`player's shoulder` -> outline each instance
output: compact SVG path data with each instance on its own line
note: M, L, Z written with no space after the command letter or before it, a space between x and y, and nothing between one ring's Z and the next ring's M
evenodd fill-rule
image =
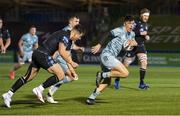
M37 41L38 37L37 35L36 35L33 36Z
M30 36L30 34L28 33L26 33L22 35L22 38L26 38Z
M63 30L59 30L54 32L49 36L50 38L53 37L53 38L56 37L61 37L68 34L67 33L67 32Z
M68 40L70 35L70 31L59 30L56 32L54 33L58 35L57 36L63 39Z
M65 27L61 30L67 31L70 31L71 29L69 25Z
M122 34L123 32L123 28L122 27L118 27L111 30L112 36L113 34L116 38L116 36Z
M135 26L138 25L139 25L143 22L138 18L136 18L134 22Z
M123 32L123 26L121 26L119 27L112 29L115 31Z

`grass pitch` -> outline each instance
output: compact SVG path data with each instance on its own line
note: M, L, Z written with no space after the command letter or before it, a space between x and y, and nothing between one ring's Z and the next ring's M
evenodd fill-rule
M85 101L94 89L95 87L95 76L96 72L100 69L98 65L94 66L82 65L77 70L79 76L79 80L74 82L62 85L60 89L56 93L53 97L60 102L58 104L40 103L32 92L32 89L40 84L46 80L50 76L47 72L42 69L35 79L24 86L15 93L13 97L11 105L12 107L9 109L4 106L2 99L0 101L0 114L3 115L66 115L155 115L180 115L180 68L168 67L149 67L147 72L146 81L151 87L149 90L142 90L138 89L139 77L139 68L134 66L129 68L130 73L129 77L125 79L121 79L121 87L119 90L115 90L113 87L114 80L112 80L112 85L103 92L97 99L97 104L89 106L85 104ZM15 80L9 80L8 76L8 72L12 65L13 64L0 64L0 95L7 91L18 78L24 74L27 68L27 65L23 66L21 69L16 72L16 76ZM47 94L47 90L43 92Z

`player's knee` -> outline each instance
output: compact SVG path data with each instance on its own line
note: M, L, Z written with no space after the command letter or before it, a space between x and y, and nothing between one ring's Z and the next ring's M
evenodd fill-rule
M128 63L124 63L125 68L126 67L129 67L130 62L128 65Z
M129 76L129 72L128 71L124 73L124 77L128 77Z
M148 62L147 64L147 61L144 61L143 64L145 66L147 66Z
M123 71L123 72L122 76L119 77L125 77L125 78L129 76L129 72L130 71L127 70Z
M142 62L141 64L141 68L146 69L147 67L147 62Z
M141 55L138 56L140 63L148 64L147 63L147 55L145 54Z
M65 75L62 69L60 68L62 67L58 67L53 70L53 71L58 78L59 80L63 80ZM58 66L59 66L59 65L58 64Z
M56 74L56 75L59 80L63 80L65 75L64 73L60 73Z

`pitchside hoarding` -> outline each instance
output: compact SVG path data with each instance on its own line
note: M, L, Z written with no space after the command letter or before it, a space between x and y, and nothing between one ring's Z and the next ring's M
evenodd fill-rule
M180 51L180 16L155 16L151 18L150 19L150 29L149 33L151 37L150 42L149 40L146 44L148 50L163 51Z
M151 18L150 19L150 33L149 33L151 37L150 42L149 40L146 44L148 52L149 50L148 57L148 61L149 65L153 65L168 66L180 66L180 16L155 16Z

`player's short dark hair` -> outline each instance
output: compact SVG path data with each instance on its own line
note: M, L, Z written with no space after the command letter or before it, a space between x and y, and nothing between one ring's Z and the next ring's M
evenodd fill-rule
M150 10L146 8L144 8L140 10L140 14L146 13L150 13Z
M80 19L78 15L72 15L70 16L69 16L68 20L69 18L69 20L73 18L75 18Z
M37 28L36 27L35 25L31 25L29 29L33 28Z
M128 15L124 17L124 22L130 21L134 21L134 17L130 15Z
M73 29L77 30L79 33L84 35L85 33L85 28L80 24L79 24L75 26L74 27Z

